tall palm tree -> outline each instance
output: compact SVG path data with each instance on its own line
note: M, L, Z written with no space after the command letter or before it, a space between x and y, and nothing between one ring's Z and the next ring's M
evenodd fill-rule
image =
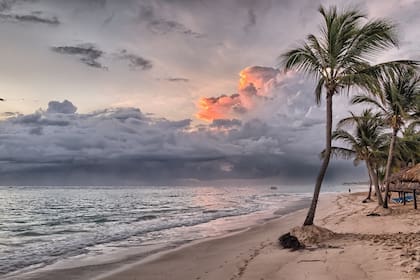
M374 96L360 95L353 97L352 102L353 104L364 103L370 104L379 109L381 112L386 122L392 131L388 154L387 162L385 172L385 198L383 206L384 208L388 208L388 204L389 184L388 180L390 173L394 156L394 151L398 133L404 127L406 120L413 118L416 114L417 103L420 92L420 77L414 70L403 67L395 71L387 71L386 74L381 77L379 87L376 88L376 96L381 96L381 99Z
M361 161L365 161L370 181L369 193L367 199L370 199L371 193L371 185L374 185L378 203L380 205L384 204L380 190L377 170L378 156L381 152L381 148L384 144L386 140L385 135L382 134L383 128L383 123L379 113L373 113L371 109L366 109L359 117L351 112L351 116L341 120L337 125L337 130L333 133L332 138L335 140L339 140L348 145L348 148L338 147L332 147L332 155L347 159L352 158L354 159L354 164L356 165ZM350 125L355 128L354 134L352 134L342 128L347 125Z
M320 5L319 11L323 18L323 22L319 35L310 34L301 45L284 53L280 58L285 71L292 70L301 71L314 77L318 81L315 89L316 103L320 103L323 91L325 92L326 104L326 144L325 155L316 182L312 202L305 220L304 225L312 225L314 220L317 205L322 183L328 167L331 155L333 100L333 96L344 92L348 92L351 87L356 87L369 90L376 88L377 80L384 68L391 67L401 64L412 64L412 61L397 61L384 63L372 66L372 58L382 50L397 46L398 42L395 26L387 20L381 19L370 20L366 21L367 16L363 13L353 9L340 11L334 6L327 9Z

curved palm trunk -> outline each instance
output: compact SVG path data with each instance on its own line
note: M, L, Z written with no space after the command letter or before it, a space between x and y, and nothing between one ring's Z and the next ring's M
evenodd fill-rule
M333 91L328 91L326 101L327 105L326 112L326 141L325 156L322 163L321 168L317 177L316 183L312 200L308 213L304 222L304 226L313 225L314 218L321 188L322 183L326 173L329 163L331 154L332 138L332 103Z
M382 206L384 202L383 201L382 195L380 189L378 175L373 168L371 163L367 163L367 167L371 178L373 179L373 183L375 187L375 190L377 198L378 205Z
M393 133L391 139L388 156L385 174L385 183L386 181L385 190L385 195L383 207L386 208L388 208L388 202L389 188L390 182L388 181L390 174L391 167L392 163L395 145L397 133L398 133L398 128L393 128Z

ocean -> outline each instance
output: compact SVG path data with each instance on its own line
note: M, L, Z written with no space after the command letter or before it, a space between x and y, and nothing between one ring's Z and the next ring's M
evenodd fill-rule
M181 186L160 187L151 185L150 187L0 187L0 277L13 275L17 275L53 264L66 264L66 260L99 259L132 248L144 248L145 252L173 247L191 241L225 234L280 215L308 206L310 201L312 186L299 187L293 186L264 186L222 187L200 186L189 187ZM348 186L328 186L323 189L328 192L346 191Z

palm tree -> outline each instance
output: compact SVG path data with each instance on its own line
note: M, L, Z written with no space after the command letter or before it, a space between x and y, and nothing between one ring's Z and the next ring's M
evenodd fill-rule
M377 80L383 69L402 64L414 64L414 61L396 61L373 65L371 59L382 50L397 46L397 36L395 26L386 20L378 19L366 21L366 15L358 10L352 10L338 11L336 7L326 9L321 5L319 11L324 21L318 36L310 34L301 45L284 53L280 58L285 71L296 70L312 76L318 81L315 90L316 101L319 105L324 91L326 96L326 144L325 155L316 182L312 202L305 220L304 225L313 225L319 195L322 183L328 167L331 155L333 96L344 92L348 92L351 87L356 87L366 90L372 90L376 88Z
M349 148L337 147L332 147L332 155L348 159L353 158L355 166L361 161L365 161L370 181L369 193L367 199L371 199L371 186L374 185L378 203L380 205L384 204L380 190L377 170L378 156L381 152L381 148L384 144L386 140L385 136L382 133L383 127L383 123L379 113L373 113L371 109L366 109L360 116L356 116L353 112L351 116L341 120L337 125L337 130L333 133L332 138L335 140L340 140L349 146ZM353 135L342 128L348 124L356 128Z
M377 88L378 92L373 92L377 96L381 96L381 98L375 98L374 96L362 95L355 96L352 100L352 104L365 103L370 104L379 109L381 112L385 121L392 130L391 139L389 147L387 162L385 172L385 198L383 206L384 208L388 208L388 204L389 184L388 180L390 173L394 156L394 152L397 136L401 129L405 125L405 121L415 116L417 107L418 97L420 94L420 77L414 70L403 67L395 71L387 71L386 75L381 77L379 87Z
M398 166L401 170L401 168L405 168L409 166L413 166L420 162L420 133L415 130L414 126L407 126L402 133L402 137L397 137L395 151L396 149L396 161L398 161Z

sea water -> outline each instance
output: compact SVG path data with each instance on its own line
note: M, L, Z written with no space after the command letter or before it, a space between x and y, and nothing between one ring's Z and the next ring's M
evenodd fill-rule
M182 243L203 238L215 236L246 226L253 220L272 217L276 213L285 213L297 205L308 206L311 187L251 186L236 187L182 186L119 187L0 187L0 277L30 270L80 255L103 255L116 248L127 248L143 246L156 246ZM343 190L347 187L325 188L329 191Z

